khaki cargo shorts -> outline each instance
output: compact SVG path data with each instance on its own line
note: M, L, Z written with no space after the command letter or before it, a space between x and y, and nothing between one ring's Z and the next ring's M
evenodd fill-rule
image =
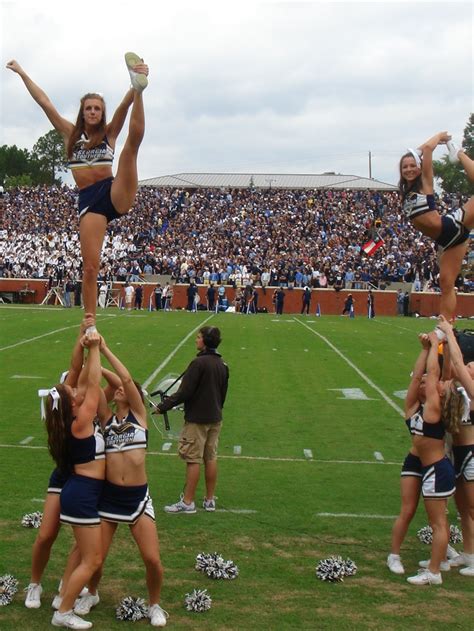
M180 457L188 463L196 463L201 464L207 461L215 460L217 456L217 449L219 436L222 424L222 422L203 424L186 422L180 434L178 446L178 453Z

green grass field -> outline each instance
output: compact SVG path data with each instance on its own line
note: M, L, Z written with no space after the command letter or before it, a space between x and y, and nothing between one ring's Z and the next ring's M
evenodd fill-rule
M219 314L208 321L221 328L223 340L220 350L230 367L230 382L219 451L218 511L212 515L201 510L195 515L167 515L162 505L176 501L184 483L184 465L175 454L175 443L169 452L161 450L165 440L151 424L147 464L165 571L162 605L170 614L168 626L174 629L410 629L473 629L474 583L454 570L444 575L443 586L427 588L410 586L403 577L392 575L385 566L393 520L399 509L399 475L401 462L409 447L409 437L402 418L403 396L418 349L417 332L432 329L432 321L419 319L315 317ZM70 529L63 526L43 579L43 606L36 611L24 608L22 590L29 582L30 552L37 531L20 527L23 514L41 509L52 462L47 451L37 389L52 386L66 367L82 313L78 310L1 307L0 348L2 386L0 397L0 479L3 497L0 506L0 575L10 573L20 580L20 589L11 605L0 608L0 630L51 629L51 601L72 540ZM99 317L99 330L137 379L152 386L167 373L180 373L195 355L194 332L210 314L125 312L111 310ZM112 547L100 589L101 603L88 617L97 629L147 628L147 622L125 623L114 620L115 607L124 595L146 597L143 567L127 528L121 527ZM216 551L237 564L241 573L235 581L213 581L193 568L197 553ZM333 554L349 557L358 565L358 573L341 583L324 583L314 576L317 561ZM428 522L421 504L404 546L403 559L409 575L416 573L418 560L429 557L429 548L418 541L416 531ZM210 611L202 614L188 613L183 605L186 592L207 588L214 602ZM450 504L450 523L457 523L454 504ZM241 445L242 455L234 456L235 445Z

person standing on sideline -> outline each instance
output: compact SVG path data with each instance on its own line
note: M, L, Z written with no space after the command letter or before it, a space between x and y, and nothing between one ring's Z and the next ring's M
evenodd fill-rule
M196 513L194 498L200 475L200 465L204 463L206 490L206 495L203 502L203 508L209 512L215 511L215 498L214 494L217 481L217 446L222 423L222 410L228 389L229 370L217 350L221 340L220 330L216 327L205 326L200 329L196 338L197 357L191 362L183 376L181 384L177 392L167 398L157 406L157 412L163 413L184 402L184 415L185 423L180 435L178 450L179 455L186 463L186 479L184 491L177 503L164 507L167 513L183 513L192 514Z
M369 290L368 293L367 300L368 318L370 319L375 318L375 305L374 296L371 290Z
M135 291L135 310L142 310L143 294L143 287L140 285L138 285Z
M208 311L214 311L215 307L215 303L216 291L214 284L211 282L210 286L208 288L206 293L207 297L207 301Z
M154 291L155 303L155 307L156 311L157 311L161 310L162 306L162 295L163 291L162 287L160 283L158 283L155 288Z
M275 297L276 314L278 315L282 315L283 313L284 303L285 297L285 293L282 287L279 287L276 292Z
M306 314L309 315L310 306L311 300L311 289L307 286L305 286L303 291L302 298L302 305L301 314L303 314L306 309Z
M397 291L397 295L396 299L397 303L397 315L399 316L403 316L404 314L404 293L400 287Z
M124 288L125 298L125 306L128 311L132 311L133 296L134 298L135 291L134 287L128 283L126 283Z

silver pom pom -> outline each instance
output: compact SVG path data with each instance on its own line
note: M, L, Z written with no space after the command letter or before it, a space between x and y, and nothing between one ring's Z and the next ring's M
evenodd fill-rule
M25 514L22 518L21 522L22 526L29 528L39 528L41 524L43 516L42 512L36 511L36 512Z
M316 575L320 580L334 582L343 581L346 574L345 567L346 569L346 564L341 556L332 556L322 560L320 560L316 568Z
M11 575L7 574L0 577L0 606L5 606L11 603L15 594L18 590L18 580Z
M453 544L458 544L463 542L463 536L461 530L455 525L450 525L450 543Z
M206 589L202 590L196 590L195 588L191 594L186 594L185 599L185 606L188 611L192 611L194 612L201 613L210 609L212 603L212 599L208 594Z
M431 526L428 525L418 530L417 535L418 539L423 543L429 545L432 543L432 539L433 533Z
M345 569L345 575L348 576L352 576L356 574L357 570L357 566L350 558L346 558L344 561Z
M216 579L233 580L238 576L239 570L232 560L224 560L220 554L216 553L210 554L201 553L197 555L196 560L195 569L201 571L211 578Z
M130 621L134 622L142 619L148 617L148 607L146 604L144 599L129 596L122 599L116 609L116 619L124 621Z

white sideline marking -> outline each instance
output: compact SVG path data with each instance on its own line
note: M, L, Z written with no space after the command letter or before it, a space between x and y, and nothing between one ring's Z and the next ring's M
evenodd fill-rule
M303 462L307 464L308 460L304 458L290 458L280 457L258 456L249 456L219 455L220 460L221 459L246 460L276 462ZM380 463L372 460L368 461L364 460L357 461L351 460L316 460L314 459L310 462L320 464L342 464L357 465L361 464L372 465L379 465ZM47 450L46 446L21 445L17 444L0 444L0 448L17 448L26 449ZM175 453L167 453L152 451L148 451L147 454L150 455L176 457L179 455ZM403 463L399 462L385 461L384 464L400 467Z
M401 390L393 392L393 395L400 399L405 400L407 394L407 390Z
M316 513L316 517L333 517L338 518L342 517L349 518L375 519L388 519L392 520L397 518L399 515L388 515L366 514L337 513L322 512L320 513Z
M374 454L375 459L378 461L384 461L384 458L381 452L377 451L375 451Z
M306 459L313 459L313 453L311 449L304 449L303 452Z
M216 512L230 513L243 514L254 514L258 512L256 510L246 509L216 509L215 513Z
M29 436L18 443L21 445L26 445L31 442L34 438L33 436Z
M38 376L26 375L13 375L12 374L11 379L42 379L43 377Z
M162 446L162 451L169 451L172 445L172 443L170 442L164 442Z
M306 323L295 318L295 321L306 328L321 339L337 354L352 368L353 368L362 379L382 396L385 401L395 410L397 411L400 416L404 417L404 413L400 407L388 397L383 390L382 390L368 377L350 360L335 346L324 336L311 328Z
M44 503L45 502L44 498L32 498L32 502L40 503Z
M190 331L183 339L175 348L163 361L147 379L142 385L146 389L177 352L186 342L190 337L215 315L213 312L212 314Z
M338 391L343 393L344 397L338 397L339 400L363 400L370 401L378 399L373 399L366 396L362 389L358 388L333 388L327 390L332 391Z
M241 455L242 451L242 449L240 445L234 445L233 450L233 454L236 455Z

